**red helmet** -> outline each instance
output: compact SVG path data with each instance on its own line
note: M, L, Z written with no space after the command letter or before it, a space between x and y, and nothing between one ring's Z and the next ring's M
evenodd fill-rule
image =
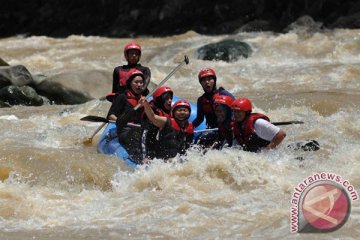
M137 76L141 76L143 80L145 79L143 73L139 70L135 68L130 69L127 73L127 77L126 84L128 84L129 85L133 79Z
M173 96L173 92L171 88L167 86L161 86L163 87L159 87L155 92L154 91L153 98L156 99L160 97L165 93L170 92Z
M188 108L190 113L191 113L191 106L188 101L184 100L180 100L176 101L172 107L171 114L172 112L172 116L174 111L174 110L179 107L184 107Z
M139 44L132 42L130 43L128 43L124 48L124 54L126 61L127 59L127 51L131 49L134 49L140 51L140 55L141 53L141 46Z
M225 95L218 95L214 100L214 106L221 105L225 105L229 107L230 108L231 108L231 104L235 101L234 100L232 97Z
M209 76L213 76L213 77L216 83L216 74L214 70L210 68L204 68L206 69L202 69L199 73L198 76L199 82L200 82L202 78Z
M251 112L252 110L252 105L250 100L246 98L240 98L236 100L231 104L231 109L234 110L239 110L247 112Z

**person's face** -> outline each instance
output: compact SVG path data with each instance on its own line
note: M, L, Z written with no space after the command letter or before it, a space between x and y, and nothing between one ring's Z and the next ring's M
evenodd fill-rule
M222 105L217 105L215 108L215 113L217 118L217 122L221 123L225 121L226 115L225 111L224 110L221 106Z
M246 115L246 112L245 111L237 110L233 110L234 118L235 122L241 122L245 119Z
M174 110L174 118L181 121L184 120L188 119L188 118L190 114L190 112L188 108L184 107L179 107Z
M140 76L136 76L131 82L130 86L133 92L137 94L141 94L142 90L143 92L144 83L143 78Z
M164 104L165 109L170 110L171 110L172 96L170 93L165 93L165 97L164 95L165 99Z
M214 76L209 76L205 77L201 78L201 79L200 83L203 88L205 92L211 92L213 89L215 82L215 81L213 77Z
M127 51L127 60L129 64L137 64L139 62L141 54L139 50L133 49L131 49Z

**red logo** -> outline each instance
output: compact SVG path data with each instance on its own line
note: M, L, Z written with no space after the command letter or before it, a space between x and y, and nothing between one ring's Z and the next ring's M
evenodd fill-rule
M321 182L308 187L302 197L299 209L302 214L305 224L300 232L329 232L334 231L341 227L347 220L349 216L351 206L349 197L343 188L339 185L332 182Z

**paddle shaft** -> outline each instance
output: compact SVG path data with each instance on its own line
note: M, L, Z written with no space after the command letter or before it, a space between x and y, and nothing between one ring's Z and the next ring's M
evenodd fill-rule
M272 122L272 124L277 126L280 125L285 125L298 124L302 124L305 122L299 121L286 121L282 122ZM212 129L207 129L197 130L193 131L196 133L205 132L216 131L219 129L217 128L210 128Z
M185 64L188 64L189 62L189 60L187 56L185 54L184 59L184 61L183 61L176 67L158 84L156 88L155 88L146 96L146 100L147 100L153 95L155 91L163 85L176 71ZM141 105L142 104L137 104L134 108L134 110L137 110Z
M85 142L87 143L91 143L93 138L94 138L97 133L108 123L104 122L94 131L94 132L91 137L87 138L84 142L85 144Z
M113 120L109 120L103 117L98 116L94 116L91 115L84 117L79 120L85 121L96 122L102 122L106 124L107 123L113 123L117 122ZM141 127L141 125L140 124L128 123L127 124L128 126Z
M95 116L89 115L79 119L83 121L98 122L102 122L106 123L113 122L115 121L109 120L107 119L99 116ZM278 125L285 125L298 124L302 124L305 122L299 121L285 121L283 122L274 122L271 124ZM194 132L199 132L214 131L218 130L218 128L210 128L212 129L207 129L197 130ZM129 123L129 125L137 126L141 126L140 125L134 124Z

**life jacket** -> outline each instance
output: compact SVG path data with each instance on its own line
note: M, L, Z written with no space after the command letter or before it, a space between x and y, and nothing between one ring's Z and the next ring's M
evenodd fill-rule
M135 64L137 65L124 65L120 67L118 67L118 70L117 70L119 82L118 83L120 87L126 87L128 77L128 72L133 69L136 69L140 71L144 74L145 81L149 81L150 79L150 70L146 67L145 67L140 64ZM145 82L145 86L147 86L148 82Z
M134 107L137 105L139 100L141 96L140 95L136 96L132 91L128 90L126 90L125 93L127 97L127 101Z
M187 129L182 129L179 125L177 121L176 122L175 118L170 118L170 123L172 128L176 131L180 132L184 132L188 134L192 134L194 133L194 129L192 124L190 121L187 127L185 128Z
M131 68L124 68L124 66L118 71L119 81L119 86L122 87L126 87L127 83L126 82L129 76L128 77L128 73L131 69L135 69L137 67Z
M158 157L161 158L166 159L174 157L178 154L184 154L187 148L189 148L191 143L192 143L194 130L192 123L188 121L188 125L185 129L181 128L174 118L168 118L168 121L163 129L161 129L159 139Z
M270 142L266 140L262 139L256 135L255 131L254 124L256 120L261 118L270 121L270 120L266 115L258 113L252 113L251 115L246 118L244 122L240 123L241 124L234 122L233 125L233 132L238 144L242 146L244 151L257 152L262 148L268 145Z
M131 105L131 108L128 104L125 108L124 113L126 116L126 112L130 111L136 106L137 106L139 100L141 96L142 95L136 95L130 90L126 90L125 93L127 102ZM144 112L144 110L143 106L132 112L134 113L129 115L132 116L127 119L126 118L123 120L127 121L126 123L131 123L133 123L138 124L142 122L142 116ZM125 122L122 123L125 124L125 123ZM119 119L121 118L120 116Z
M220 95L219 92L219 90L216 90L215 93L209 96L209 94L203 94L202 97L201 105L202 111L203 111L205 115L214 113L214 110L213 103L216 97Z

